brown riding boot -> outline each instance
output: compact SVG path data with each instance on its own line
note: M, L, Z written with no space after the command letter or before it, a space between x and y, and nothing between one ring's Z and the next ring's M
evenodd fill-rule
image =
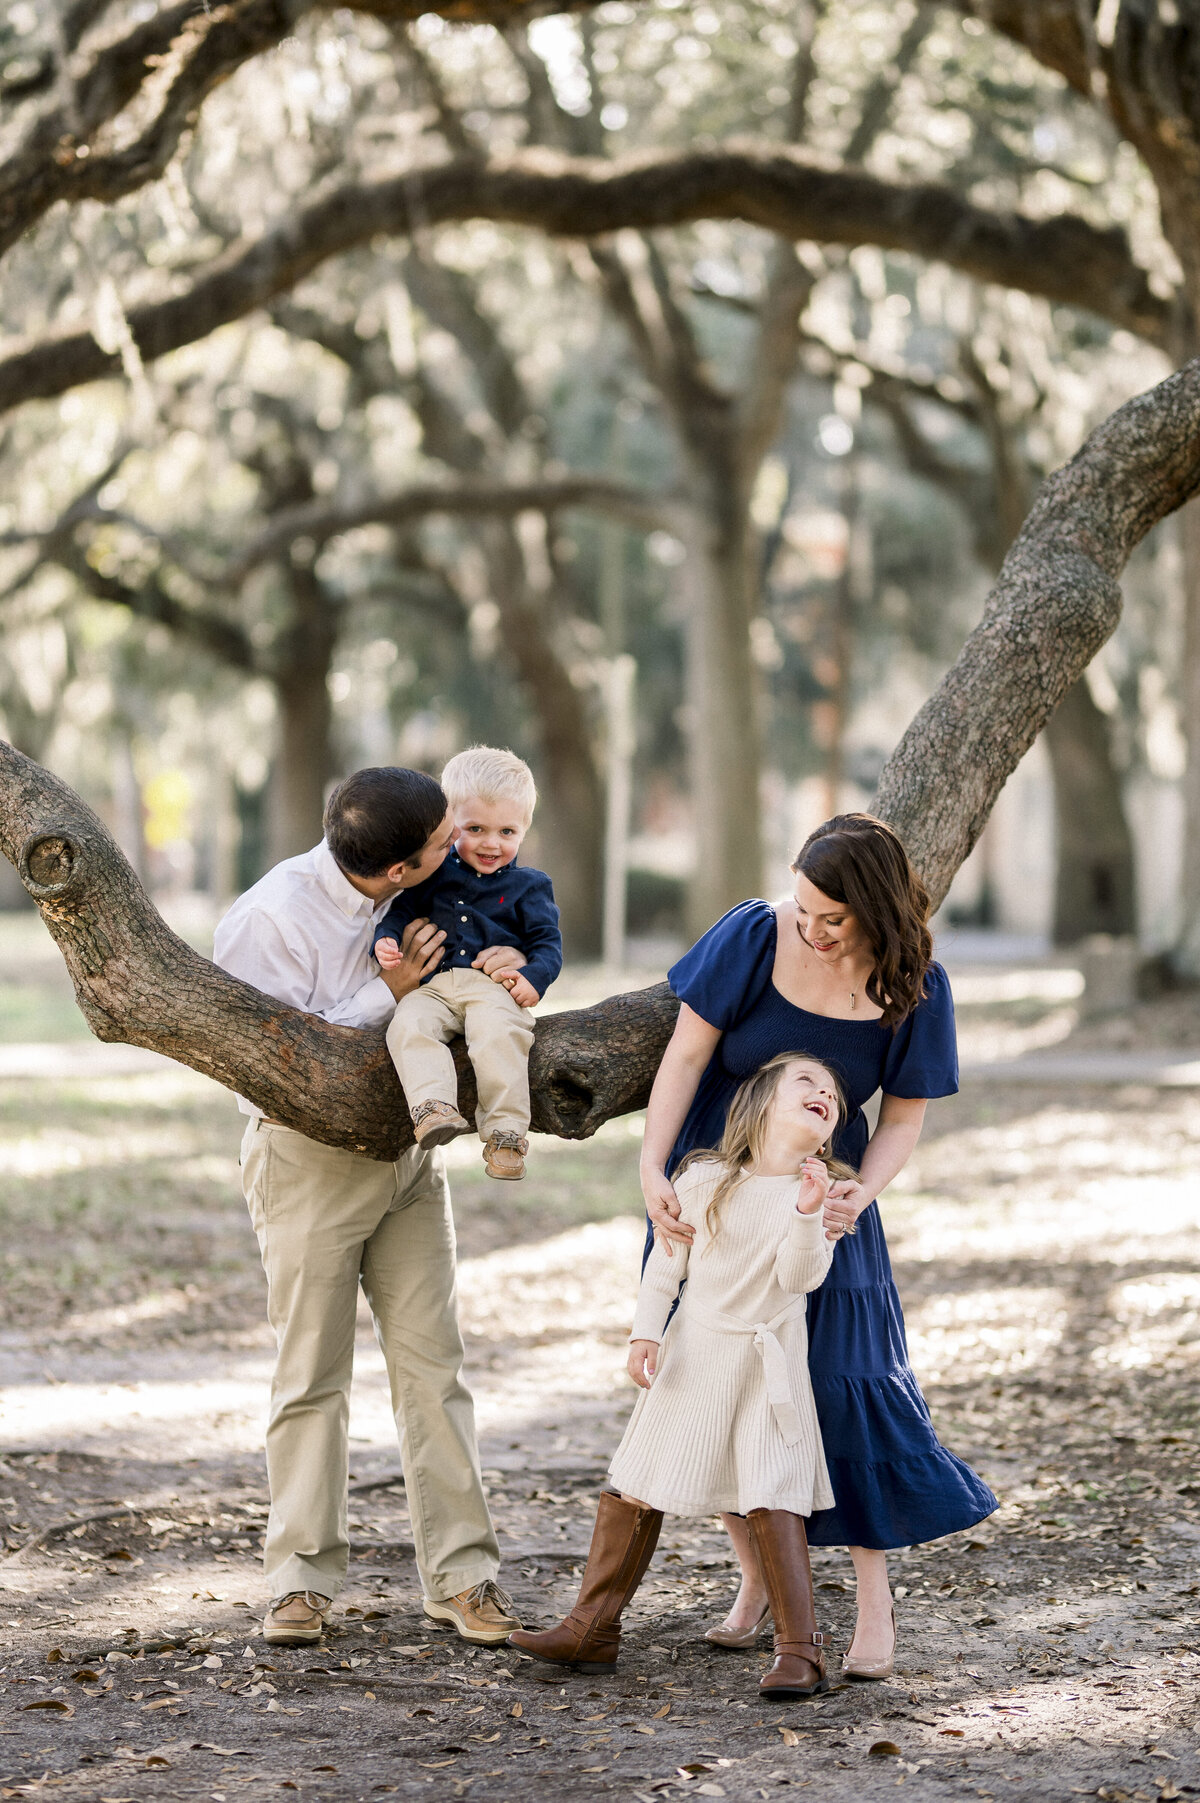
M803 1518L786 1510L751 1510L746 1517L752 1543L767 1590L775 1627L773 1665L760 1682L760 1694L772 1699L791 1700L825 1692L829 1687L825 1669L824 1638L816 1627L811 1570Z
M626 1501L615 1492L602 1492L587 1562L577 1602L568 1616L556 1626L540 1632L520 1630L511 1634L507 1643L541 1660L576 1665L584 1672L602 1672L615 1667L619 1650L621 1613L637 1590L655 1550L663 1518L662 1512Z

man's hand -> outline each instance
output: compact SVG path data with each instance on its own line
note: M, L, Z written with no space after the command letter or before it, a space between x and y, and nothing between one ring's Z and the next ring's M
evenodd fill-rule
M651 1340L634 1340L630 1344L627 1366L628 1372L635 1384L644 1389L650 1388L656 1374L659 1349L659 1343Z
M514 969L495 973L492 980L507 988L510 994L520 1007L527 1008L535 1006L540 999L538 992L520 972Z
M446 936L444 932L427 919L416 919L406 927L398 948L394 940L385 938L378 942L375 955L380 965L382 978L397 1000L415 990L423 977L435 968L440 960ZM395 956L386 962L379 954L386 945L395 948Z
M641 1171L642 1188L647 1211L659 1242L664 1245L669 1257L673 1256L672 1241L688 1247L694 1239L694 1228L680 1221L681 1209L672 1186L663 1171L644 1167Z
M811 1158L804 1162L801 1170L799 1190L796 1203L797 1212L806 1216L815 1214L822 1209L830 1192L831 1178L828 1168L821 1159Z
M486 975L494 978L498 972L512 972L523 968L527 962L525 954L517 948L506 946L495 946L486 948L477 954L472 963L472 968L480 969Z

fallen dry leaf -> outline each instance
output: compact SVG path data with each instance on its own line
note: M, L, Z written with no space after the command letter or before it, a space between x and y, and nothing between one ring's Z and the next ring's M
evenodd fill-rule
M779 1727L779 1731L786 1746L795 1746L799 1744L800 1736L793 1729L786 1727Z
M897 1744L889 1740L881 1740L872 1744L868 1750L869 1756L884 1757L901 1757L901 1750Z
M50 1711L68 1716L72 1716L75 1712L74 1706L55 1698L36 1699L20 1707L23 1712L38 1710L45 1710Z
M523 1705L519 1700L513 1706L509 1713L511 1717L520 1718L523 1714Z
M46 1654L46 1663L57 1663L63 1661L65 1656L61 1648L55 1646Z
M654 1712L654 1720L663 1719L668 1716L672 1705L669 1702L661 1708Z
M964 1737L965 1730L955 1728L947 1728L938 1731L940 1735L960 1738Z

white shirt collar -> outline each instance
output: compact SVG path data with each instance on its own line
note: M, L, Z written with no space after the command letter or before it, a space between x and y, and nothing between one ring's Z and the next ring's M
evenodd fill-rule
M336 861L326 841L322 840L310 854L314 873L329 899L349 918L359 915L373 915L382 905L355 888Z

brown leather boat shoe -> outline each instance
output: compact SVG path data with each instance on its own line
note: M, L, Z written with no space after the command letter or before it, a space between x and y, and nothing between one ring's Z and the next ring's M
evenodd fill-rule
M292 1591L272 1600L263 1621L263 1636L269 1643L285 1645L313 1644L321 1639L332 1600L314 1591Z
M525 1176L525 1155L528 1150L528 1140L513 1132L494 1131L484 1143L483 1156L486 1173L490 1177L509 1180L519 1180Z
M421 1148L431 1148L443 1145L464 1133L470 1132L470 1125L452 1104L437 1100L430 1100L419 1105L412 1112L415 1139Z

